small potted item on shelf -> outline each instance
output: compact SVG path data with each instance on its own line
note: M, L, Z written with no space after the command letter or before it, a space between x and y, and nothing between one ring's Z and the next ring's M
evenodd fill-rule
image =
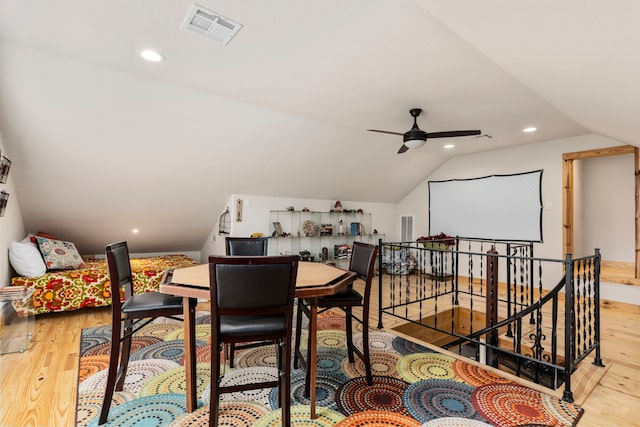
M444 250L448 250L455 246L455 238L446 234L442 232L438 234L433 236L423 236L419 237L416 241L422 243L425 248L431 249Z

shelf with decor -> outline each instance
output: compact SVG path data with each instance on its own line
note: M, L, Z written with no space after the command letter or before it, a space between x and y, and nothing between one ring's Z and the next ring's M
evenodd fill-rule
M343 267L347 265L351 254L351 246L354 241L376 244L382 235L374 232L372 225L372 214L354 210L322 212L320 211L272 210L269 215L271 224L269 249L269 255L286 254L299 254L304 261L311 261L335 263Z

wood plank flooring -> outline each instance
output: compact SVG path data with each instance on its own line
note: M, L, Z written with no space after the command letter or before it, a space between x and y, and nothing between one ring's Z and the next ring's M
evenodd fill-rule
M87 327L110 324L109 308L85 309L74 312L37 316L33 341L25 353L13 353L0 356L0 427L61 427L74 425L80 339L81 330ZM640 426L640 322L640 306L614 302L603 301L601 313L602 326L601 335L603 363L607 366L603 370L595 367L585 370L583 377L575 382L598 382L595 386L574 387L576 400L586 411L579 423L579 427L604 426ZM371 310L373 326L377 325L377 286L374 285ZM389 329L400 324L402 320L385 315L384 326ZM588 395L580 394L580 389L591 390ZM207 309L206 305L201 305L198 309Z

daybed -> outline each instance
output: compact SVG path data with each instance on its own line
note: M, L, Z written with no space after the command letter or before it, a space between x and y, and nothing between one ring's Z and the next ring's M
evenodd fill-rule
M24 286L28 289L33 289L33 294L31 300L33 310L29 314L70 311L86 307L97 307L111 305L111 299L108 272L105 259L84 259L79 268L71 269L49 270L45 273L34 277L19 276L12 278L11 286ZM143 258L132 258L131 263L135 292L157 291L163 272L169 269L192 266L199 263L184 255L168 255ZM24 313L26 308L23 300L13 301L14 307L19 314Z

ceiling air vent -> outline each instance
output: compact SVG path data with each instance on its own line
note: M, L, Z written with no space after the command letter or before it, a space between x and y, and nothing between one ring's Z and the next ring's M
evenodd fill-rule
M230 41L242 27L242 25L194 3L190 9L181 27L183 29L199 34L216 41L226 46Z

